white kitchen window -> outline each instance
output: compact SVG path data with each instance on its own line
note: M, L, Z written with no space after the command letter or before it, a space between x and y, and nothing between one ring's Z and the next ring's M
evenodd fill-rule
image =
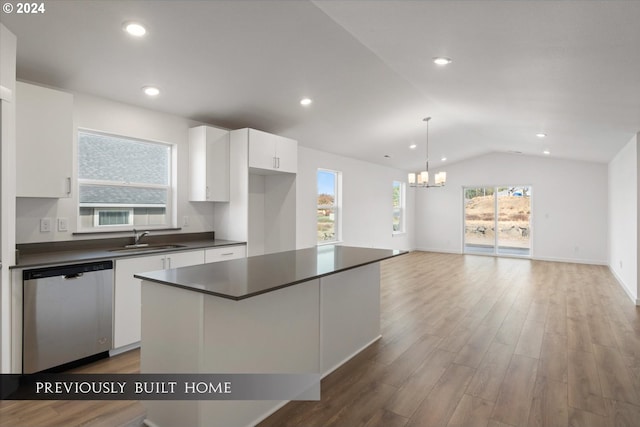
M405 185L403 182L393 181L392 186L392 234L398 234L405 233Z
M114 230L129 230L134 227L161 228L171 226L173 145L169 144L136 139L91 131L80 130L78 134L78 182L80 229L85 231Z
M317 174L317 244L334 243L340 241L340 235L341 201L340 197L341 179L341 172L323 169L318 169Z

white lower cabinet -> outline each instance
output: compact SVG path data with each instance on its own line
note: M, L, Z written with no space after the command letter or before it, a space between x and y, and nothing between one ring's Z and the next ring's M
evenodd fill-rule
M205 263L209 263L228 260L242 258L246 257L246 250L245 246L226 246L228 247L223 247L207 249L205 251Z
M151 271L182 267L204 263L204 250L194 250L196 251L175 252L159 255L154 255L131 258L117 259L115 263L114 319L114 349L134 344L140 341L141 337L141 281L132 276L136 274Z

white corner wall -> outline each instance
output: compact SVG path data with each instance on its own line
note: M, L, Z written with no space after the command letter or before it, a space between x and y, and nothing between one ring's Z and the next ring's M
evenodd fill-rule
M463 252L463 186L526 185L532 185L532 259L598 264L607 265L607 164L500 153L493 153L446 166L447 184L444 188L415 189L417 228L416 247L421 250L458 253Z
M611 161L608 166L609 221L608 225L609 235L609 267L629 296L636 304L640 304L638 297L640 284L638 280L638 261L640 260L638 252L638 200L639 181L638 166L640 162L640 151L637 147L640 143L640 133L632 138L617 154Z
M202 124L184 118L88 95L74 93L74 159L76 155L77 145L77 129L82 128L138 138L177 144L177 225L182 226L184 216L188 217L189 226L181 229L183 233L212 231L214 210L212 203L194 203L188 201L188 128ZM77 190L74 190L71 198L61 199L17 198L16 243L26 243L80 239L84 236L73 236L72 232L77 230L78 211L77 206ZM52 218L54 225L57 217L69 218L69 232L58 232L55 226L51 232L43 233L39 231L39 219L46 217ZM73 183L77 182L77 162L74 160ZM84 238L98 238L95 234ZM114 237L111 233L104 237Z
M400 170L299 146L298 155L298 173L296 181L297 212L296 223L296 248L301 248L316 246L317 188L317 179L316 174L318 167L342 172L342 244L354 246L410 250L414 248L414 207L412 191L407 190L407 234L392 236L392 184L394 180L406 182L406 172Z

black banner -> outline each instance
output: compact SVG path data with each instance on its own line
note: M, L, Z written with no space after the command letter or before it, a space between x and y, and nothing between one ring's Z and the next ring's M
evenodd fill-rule
M0 375L0 396L2 400L320 400L320 374L64 374L44 373L27 375L9 374Z

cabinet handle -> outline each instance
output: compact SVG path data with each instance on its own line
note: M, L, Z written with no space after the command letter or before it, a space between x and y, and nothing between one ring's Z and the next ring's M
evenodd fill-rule
M171 258L169 257L167 257L168 263L168 269L171 269Z
M70 195L71 193L71 177L67 177L66 179L67 187L67 194Z
M233 255L233 252L229 253L222 253L221 256L228 256Z
M273 168L276 169L277 167L277 158L275 157L273 157Z
M163 270L166 269L165 266L165 260L166 262L165 258L162 258L162 268Z
M277 157L277 167L279 170L280 166L280 159L281 158Z

